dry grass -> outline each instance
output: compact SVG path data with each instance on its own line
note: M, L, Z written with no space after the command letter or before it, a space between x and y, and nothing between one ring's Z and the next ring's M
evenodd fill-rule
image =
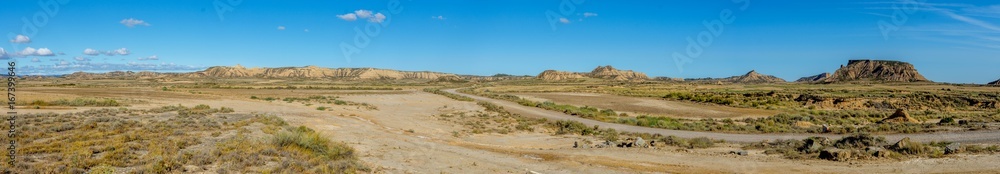
M198 105L194 107L176 106L171 105L147 110L120 109L94 109L76 113L56 114L51 113L21 115L22 121L16 139L19 144L16 166L10 166L6 163L0 164L5 172L32 173L120 173L174 173L207 171L264 172L283 171L295 173L310 172L318 173L368 171L352 153L341 153L333 158L284 147L265 140L281 136L268 134L266 130L275 130L288 125L278 117L265 115L225 114L234 110L225 107L216 109L206 105ZM315 141L319 135L307 135L315 142L321 142L333 147L329 152L354 151L349 146L327 141ZM7 153L2 153L0 158L8 159ZM320 158L338 160L316 160Z

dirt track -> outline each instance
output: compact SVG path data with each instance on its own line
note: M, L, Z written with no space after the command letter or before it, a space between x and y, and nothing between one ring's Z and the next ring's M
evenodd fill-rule
M671 135L687 138L706 137L734 142L759 142L764 140L787 139L803 139L814 136L818 136L832 138L838 138L844 135L824 134L743 134L673 130L653 128L604 122L573 116L558 112L532 107L523 106L516 103L467 94L456 92L456 89L447 89L443 91L464 96L470 97L478 101L484 101L493 103L502 106L509 111L527 116L534 117L545 118L551 120L568 120L577 121L590 126L596 125L602 128L612 128L616 130L629 132ZM916 141L926 142L933 141L943 141L973 143L992 142L1000 142L1000 131L994 130L986 131L948 132L913 134L895 134L879 135L886 137L887 141L894 142L906 137Z

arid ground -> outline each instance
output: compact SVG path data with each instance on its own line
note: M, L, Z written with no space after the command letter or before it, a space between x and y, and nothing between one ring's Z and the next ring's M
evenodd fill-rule
M445 92L471 97L477 101L463 101L421 90L437 86L394 85L387 89L272 89L216 87L202 87L190 82L132 84L127 81L78 82L73 86L56 86L47 84L70 82L47 81L24 84L18 91L19 101L25 101L17 111L23 115L20 123L32 129L20 129L18 161L20 168L53 172L96 171L171 173L270 172L329 172L333 171L371 173L709 173L984 173L1000 171L1000 155L993 152L948 154L934 157L914 156L836 161L813 158L792 158L757 148L749 148L752 144L783 139L801 139L813 136L839 138L847 134L789 133L746 134L705 131L670 130L596 121L562 113L464 93L449 88ZM164 111L154 115L153 110L167 106L194 107L204 104L212 108L229 108L231 112L210 112L205 114L209 121L197 120L192 123L218 124L222 127L186 128L186 123L164 129L174 132L166 136L191 139L189 144L162 153L168 157L174 153L197 152L219 153L199 161L183 156L173 163L115 163L96 149L93 155L72 158L64 157L65 150L37 150L39 143L59 143L37 137L68 138L76 131L85 131L85 122L29 115L35 113L77 113L95 109L128 110L149 110L149 112L110 115L115 119L157 123L182 115L199 110ZM703 119L767 117L781 111L734 107L679 101L596 93L515 93L528 99L620 110L627 114L671 113L680 118ZM580 121L588 126L598 125L602 128L613 128L618 131L670 135L683 138L706 137L716 141L709 146L695 148L661 144L646 148L593 148L607 139L599 136L564 133L549 123L564 119ZM320 155L317 159L280 154L309 151L280 145L273 137L301 126L314 130L335 145L341 144L353 149L352 153L340 153L339 158ZM1000 142L1000 131L988 130L927 133L885 134L890 144L908 136L918 142L940 141L963 142L968 145L993 145ZM251 139L246 141L278 146L254 162L222 160L231 149L225 144L240 137ZM52 102L30 104L34 101L56 101L60 100L91 99L98 101L112 100L116 103L108 106L60 104ZM288 125L252 122L254 115L270 115L285 121ZM314 160L325 158L342 160L357 159L357 167L345 162L327 165ZM68 143L63 146L105 147L104 142ZM152 159L150 149L130 154L137 159ZM246 87L275 87L287 82L278 80ZM501 106L507 113L491 110L477 100ZM153 143L159 137L147 137L134 144ZM300 169L277 169L304 164ZM61 129L44 126L74 125ZM238 120L251 120L243 127ZM287 163L296 159L303 162ZM104 124L95 124L97 130Z

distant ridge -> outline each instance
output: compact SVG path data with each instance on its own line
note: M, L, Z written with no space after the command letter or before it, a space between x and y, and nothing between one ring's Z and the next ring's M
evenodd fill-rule
M537 76L538 79L547 80L561 80L585 78L593 78L613 80L620 81L642 81L650 79L646 74L640 72L636 72L631 70L619 70L609 65L606 66L599 66L597 67L589 73L571 72L552 70L548 70L544 71Z
M987 83L987 85L1000 86L1000 79L997 80L989 83Z
M824 82L853 82L860 81L883 82L931 82L919 73L912 64L900 61L878 60L850 60L847 66L842 66L838 70L828 77L822 80Z
M825 73L825 72L818 75L810 76L801 78L795 81L796 82L817 82L823 80L831 75L829 74L831 73Z
M770 75L761 74L755 71L756 70L751 70L751 71L741 76L734 76L726 78L712 78L690 79L685 79L685 81L701 82L722 83L740 83L745 84L768 83L779 83L788 82L783 79Z
M138 72L128 71L118 71L103 73L98 73L78 72L66 75L61 77L73 79L151 79L174 78L264 78L287 79L331 79L354 80L426 80L434 82L452 82L489 81L524 79L534 78L530 76L497 75L491 76L457 75L449 73L445 73L426 71L403 71L387 69L367 68L326 68L314 66L294 67L259 68L247 68L237 64L234 66L213 66L201 71L185 73L165 73L145 71Z

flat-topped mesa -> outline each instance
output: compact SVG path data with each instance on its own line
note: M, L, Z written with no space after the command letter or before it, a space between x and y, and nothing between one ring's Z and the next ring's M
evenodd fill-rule
M827 78L822 81L827 82L843 82L866 81L889 82L931 82L924 77L915 69L913 65L905 62L885 60L850 60L847 66L843 66Z

